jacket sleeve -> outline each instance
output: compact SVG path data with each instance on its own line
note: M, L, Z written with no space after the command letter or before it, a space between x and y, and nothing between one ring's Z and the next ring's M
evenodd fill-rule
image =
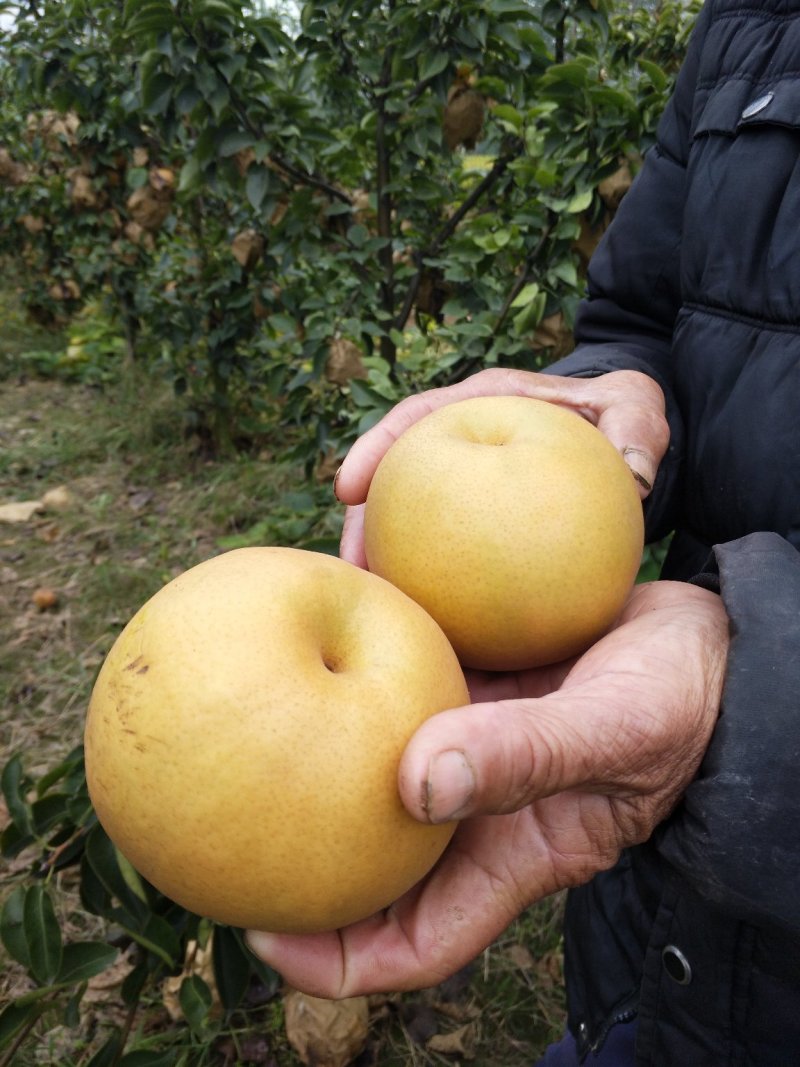
M776 533L754 533L713 549L720 591L730 619L731 645L719 719L699 772L676 811L655 835L659 851L703 896L760 925L775 925L800 937L800 788L798 781L800 755L800 552Z
M773 532L754 533L714 547L709 585L721 594L730 620L731 644L720 716L700 769L674 814L659 827L653 839L659 853L702 895L738 917L800 937L800 628L800 535L792 531L788 540ZM590 264L587 295L576 321L576 351L547 370L552 373L588 377L620 369L636 369L652 375L664 388L672 440L649 503L648 537L657 537L671 528L684 433L672 378L671 339L680 307L680 247L687 163L700 59L711 12L708 2L700 17L672 100L659 126L658 140Z
M680 306L680 250L692 111L700 59L709 15L708 5L700 14L672 98L660 122L655 146L648 152L642 168L592 258L588 273L588 295L580 306L575 325L576 350L548 368L546 372L585 378L620 369L639 370L655 378L664 390L671 433L670 446L646 506L648 541L664 537L674 526L675 490L683 447L683 425L672 387L671 338Z

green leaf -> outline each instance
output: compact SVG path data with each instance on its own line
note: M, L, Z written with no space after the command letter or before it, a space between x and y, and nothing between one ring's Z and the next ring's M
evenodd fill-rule
M201 168L198 160L195 156L191 156L184 164L181 169L178 182L178 191L181 193L191 191L199 187L201 175Z
M202 1031L212 1002L212 995L206 982L198 975L193 975L184 979L180 986L179 999L181 1009L191 1029L196 1033Z
M593 189L585 189L573 195L567 203L566 211L571 214L576 214L588 209L592 202L593 196Z
M270 173L267 167L255 164L248 168L245 190L247 198L255 212L259 210L268 191L270 183Z
M118 900L137 922L148 910L138 894L133 892L126 881L119 863L119 853L101 826L97 825L90 832L87 838L85 856L95 875L110 894Z
M435 77L447 68L449 61L448 53L440 52L425 57L420 64L419 77L420 81L425 81Z
M119 1067L176 1067L176 1052L172 1050L153 1051L145 1050L136 1050L124 1055L119 1062Z
M24 903L26 891L25 887L20 885L15 888L7 899L0 915L0 938L10 956L29 970L31 966L31 958L24 927Z
M247 63L246 56L240 53L236 53L222 58L217 61L217 67L223 74L227 82L232 82L237 74L246 67Z
M535 282L526 284L510 305L512 308L516 308L528 305L539 293L539 285Z
M571 260L564 260L557 263L550 269L549 274L571 286L576 288L579 283L577 269L575 263Z
M71 995L67 1000L63 1012L63 1019L64 1025L71 1029L75 1029L80 1026L81 1021L80 1006L81 1001L86 991L88 983L84 981L78 984L74 989Z
M69 804L71 800L68 794L52 792L34 802L31 808L34 831L39 837L43 837L58 824L68 821Z
M36 1003L21 1005L11 1002L0 1013L0 1050L8 1046L13 1041L47 1009L48 1004Z
M142 103L147 112L152 115L158 115L163 114L171 97L174 86L174 80L171 74L164 72L157 72L147 79L142 85Z
M123 981L120 991L123 1002L130 1007L138 1001L150 976L149 959L140 957L140 962L128 973Z
M233 129L225 132L217 142L217 147L219 155L225 158L232 156L243 149L251 147L254 143L254 139L253 135L246 131Z
M193 13L200 18L212 18L216 17L231 18L236 18L239 12L234 5L224 2L224 0L196 0L193 6Z
M355 249L362 248L369 237L369 232L366 226L360 223L356 223L348 228L347 233L347 240Z
M148 899L142 878L132 865L115 845L115 853L118 866L123 879L126 885L131 891L145 906L149 906Z
M85 1065L85 1067L113 1067L119 1056L122 1046L122 1041L120 1033L113 1033Z
M251 957L242 946L240 933L228 926L216 925L213 934L213 961L215 981L224 1007L229 1010L236 1008L241 1001L247 989L251 970L250 961Z
M64 945L61 966L56 979L57 983L72 984L82 982L101 973L113 964L119 954L117 949L103 942L94 941L72 943Z
M546 304L546 294L540 291L537 296L525 307L520 310L515 316L513 320L513 324L517 334L521 334L536 327L543 316Z
M576 87L585 86L589 80L589 69L586 61L572 60L564 63L553 65L548 68L546 74L542 80L546 84L557 82L567 83Z
M521 129L523 122L523 117L516 108L509 104L498 104L492 110L493 116L498 120L506 124L516 131Z
M54 784L64 778L69 778L79 773L83 780L83 750L79 747L71 752L66 759L49 770L36 783L37 796L41 796Z
M128 31L133 34L142 36L153 33L164 33L172 30L175 25L175 17L168 0L148 0L148 2L137 4L126 4L124 16Z
M21 755L18 753L4 766L0 783L7 807L12 820L17 828L26 834L31 832L30 809L25 795L28 784L24 775Z
M664 91L668 84L668 77L660 67L655 63L646 59L638 58L637 63L642 70L648 77L656 89L660 91Z
M174 930L166 920L153 912L149 917L142 931L122 924L118 924L140 945L155 955L170 967L175 966L181 954L181 947L179 939Z
M48 984L54 981L60 970L63 952L61 932L50 895L43 885L33 885L26 890L23 908L23 923L30 956L30 969L36 980L42 984Z

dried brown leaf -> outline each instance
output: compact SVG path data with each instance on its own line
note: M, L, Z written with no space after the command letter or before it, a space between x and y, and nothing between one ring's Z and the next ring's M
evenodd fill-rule
M0 523L7 523L11 524L20 523L24 523L30 521L35 514L43 509L43 504L41 500L34 500L32 501L24 501L0 505Z
M303 1063L311 1067L347 1067L363 1050L367 1041L369 1026L369 1010L367 997L358 997L335 1001L316 998L292 989L285 994L283 1000L287 1038Z
M437 1034L430 1038L426 1046L429 1051L447 1055L457 1056L462 1059L469 1060L474 1059L478 1033L476 1023L469 1023L459 1028L446 1034Z
M42 495L41 502L44 508L49 511L61 511L66 510L73 506L75 502L74 494L65 486L61 485L47 491Z
M181 986L185 978L197 975L205 982L212 994L212 1005L209 1013L213 1017L221 1012L221 1002L215 981L213 965L213 947L211 941L205 949L192 939L187 945L183 969L179 975L166 978L162 984L162 998L164 1007L173 1021L181 1020L183 1016L179 998Z

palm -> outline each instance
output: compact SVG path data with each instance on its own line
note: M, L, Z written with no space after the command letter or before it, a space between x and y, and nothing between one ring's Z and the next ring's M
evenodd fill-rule
M580 658L554 668L501 675L472 674L468 679L474 704L435 716L417 732L404 757L399 780L404 803L419 818L425 818L419 787L432 753L463 743L465 750L483 754L476 767L479 812L460 824L447 851L427 879L381 914L332 934L270 939L265 954L290 982L321 996L339 996L435 984L476 956L531 902L580 882L613 863L623 847L645 839L670 810L695 773L713 727L721 691L727 636L725 614L714 595L683 585L660 583L636 590L617 628Z

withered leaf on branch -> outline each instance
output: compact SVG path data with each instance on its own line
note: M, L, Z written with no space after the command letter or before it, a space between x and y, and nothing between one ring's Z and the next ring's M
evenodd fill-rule
M74 208L95 209L102 207L105 202L106 198L95 189L93 181L88 175L78 172L71 175L70 200Z
M153 167L149 171L147 183L134 191L128 198L126 207L132 220L144 230L153 233L161 227L170 213L174 196L175 176L171 168Z
M48 288L48 294L53 300L62 301L76 300L80 299L81 293L81 289L77 282L72 279L67 279L55 282Z
M367 378L367 372L363 362L361 348L354 342L346 338L336 338L331 341L325 366L325 376L328 381L335 384L345 385L354 378L363 379Z
M450 87L444 112L442 128L446 147L453 152L460 144L469 150L474 148L483 128L486 107L483 95L472 87L472 77L471 68L463 63L457 69L456 76Z
M248 228L238 233L234 238L231 244L231 250L234 257L244 270L252 270L260 260L264 253L265 243L263 236L254 229Z
M38 216L34 216L30 214L26 214L18 220L28 233L35 235L43 231L45 227L45 220Z
M573 334L562 312L558 311L542 320L536 328L533 339L533 349L538 350L550 350L553 359L557 359L570 353L574 347L574 339Z
M144 230L150 232L155 232L161 227L170 213L171 207L171 197L160 196L151 186L145 185L134 191L127 200L126 206L132 220Z
M631 186L633 178L629 164L625 161L614 173L599 183L597 187L599 195L608 209L614 214L617 210L621 201Z
M23 184L27 179L29 174L28 169L25 165L13 159L8 150L4 147L0 146L0 182L8 185L15 186Z

